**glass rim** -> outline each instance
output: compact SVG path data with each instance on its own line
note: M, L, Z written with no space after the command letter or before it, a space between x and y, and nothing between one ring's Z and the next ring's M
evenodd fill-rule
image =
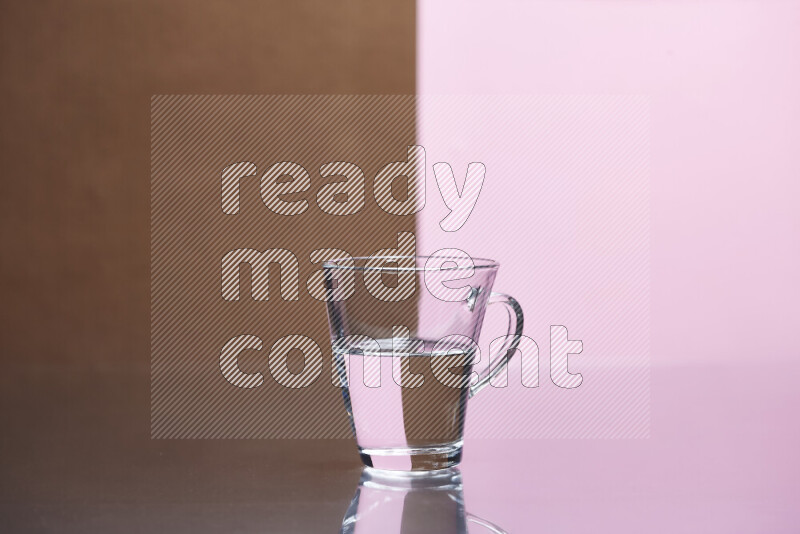
M497 269L501 265L496 260L467 256L435 255L389 255L371 256L341 257L323 261L323 269L334 269L364 271L368 270L391 271L423 271ZM469 266L456 266L441 268L427 268L427 261L433 258L438 258L446 260L459 260L470 259L473 264ZM412 267L390 266L385 265L377 266L358 265L358 261L381 260L395 261L412 259L416 264ZM336 264L335 262L348 262L352 260L353 264L349 265ZM421 265L417 264L420 260L424 260Z

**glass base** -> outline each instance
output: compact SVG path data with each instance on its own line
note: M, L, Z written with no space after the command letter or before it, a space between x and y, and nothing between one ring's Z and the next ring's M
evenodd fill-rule
M395 472L418 473L423 474L452 468L461 462L463 442L459 441L440 446L396 448L365 448L359 447L359 451L362 462L368 467L378 470Z

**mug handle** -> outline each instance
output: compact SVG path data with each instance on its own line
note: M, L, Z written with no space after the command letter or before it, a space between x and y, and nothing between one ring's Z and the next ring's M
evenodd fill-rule
M520 342L523 330L524 320L523 311L517 300L506 294L492 292L489 297L488 304L504 304L508 310L509 320L508 334L506 337L506 341L496 355L490 355L490 363L486 370L479 374L479 381L469 389L469 398L473 396L489 384L491 379L495 376L507 366L513 353L517 348ZM492 363L499 354L504 354L493 366Z
M493 533L498 534L508 534L498 526L486 520L474 515L475 514L466 513L467 522L471 522L481 526Z

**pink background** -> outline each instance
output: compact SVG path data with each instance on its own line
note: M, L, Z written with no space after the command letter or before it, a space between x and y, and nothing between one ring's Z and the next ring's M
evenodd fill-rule
M650 349L651 387L650 440L590 440L480 441L467 429L464 474L468 509L514 532L613 532L797 532L800 491L797 377L800 373L796 335L800 248L798 238L800 96L800 3L779 1L675 2L641 1L465 2L422 0L418 15L418 90L419 94L557 95L564 94L643 95L650 99ZM471 219L452 239L438 229L437 192L422 213L418 231L425 252L455 243L478 257L488 249L504 264L495 287L512 293L533 309L538 273L532 260L539 251L520 246L521 231L497 224L510 212L522 221L537 188L536 177L517 172L496 176L488 165L484 190ZM420 113L422 145L435 117ZM462 177L467 162L449 161ZM534 266L529 269L507 268L519 262Z
M487 175L471 216L457 232L444 232L439 223L448 213L433 172L426 173L426 205L419 215L418 249L427 253L454 246L473 256L495 258L501 264L494 290L514 295L525 311L524 333L538 345L538 388L522 386L522 358L525 370L536 367L536 345L520 351L512 360L504 389L489 388L469 406L467 426L470 437L515 438L641 438L649 436L650 225L649 202L649 108L646 96L485 95L481 96L423 96L419 98L420 142L426 149L428 168L441 161L450 163L457 182L463 182L468 162L483 162ZM583 342L582 352L568 357L568 372L583 375L567 388L567 376L557 377L564 364L551 359L551 324L566 327L569 339ZM490 305L481 337L481 368L489 363L489 342L507 332L507 313Z

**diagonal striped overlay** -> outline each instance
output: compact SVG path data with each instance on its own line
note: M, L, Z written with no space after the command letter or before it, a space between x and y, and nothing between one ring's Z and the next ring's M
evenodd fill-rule
M398 248L398 235L415 231L414 213L385 195L375 200L373 182L387 164L411 168L418 163L407 147L415 145L416 100L410 96L223 96L167 95L151 99L151 437L156 438L344 438L352 435L339 391L330 384L330 335L319 289L310 291L305 283L320 269L325 250L336 256L367 256L381 249ZM301 354L287 346L289 342L323 358L309 361L309 373L323 376L306 387L284 371L299 375L304 370ZM228 262L244 258L281 261L267 270L242 267L236 277ZM394 198L417 203L414 179L406 193L394 191ZM276 371L267 364L269 350L281 352ZM280 286L287 276L300 281L298 291ZM265 189L259 179L270 171L276 184ZM295 181L280 179L290 173ZM225 376L240 376L232 383Z
M527 342L513 358L507 376L469 401L467 437L512 438L639 438L649 436L649 132L647 99L637 96L437 96L153 96L151 107L151 431L153 438L348 438L351 432L340 390L330 384L335 374L319 269L324 259L357 256L426 253L450 247L499 260L503 266L495 290L511 293L524 305ZM389 436L404 428L406 440L455 439L464 414L444 411L457 400L412 358L411 368L376 368L369 357L362 362L367 394L358 413L384 425L375 427ZM340 279L337 291L351 296L352 309L365 298L359 333L382 338L368 327L374 316L399 312L397 323L417 333L415 298L386 289L378 276L365 283ZM436 392L411 388L402 392L403 412L400 423L388 417L380 399L391 397L392 379L418 372ZM488 344L506 328L489 320L483 330L481 368L488 363ZM377 194L372 189L401 171L409 176L408 187ZM478 197L454 224L443 222L460 197ZM439 192L432 170L434 164L454 186ZM551 361L553 354L576 347L581 339L582 352ZM298 348L309 356L304 366ZM384 389L371 389L376 379Z

